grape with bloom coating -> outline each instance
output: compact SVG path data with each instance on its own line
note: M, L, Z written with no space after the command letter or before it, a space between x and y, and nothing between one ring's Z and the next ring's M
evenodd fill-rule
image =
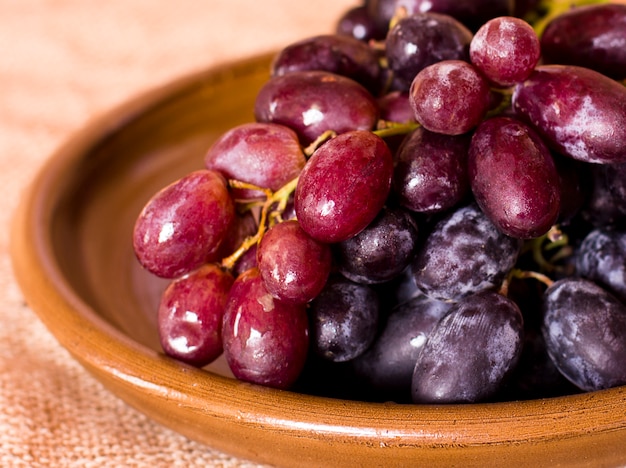
M360 232L374 219L383 206L390 190L393 167L393 161L389 148L381 138L369 131L353 131L341 134L322 145L311 157L300 175L295 193L295 209L298 220L303 230L313 238L326 243L340 242L348 239Z
M231 274L214 264L207 264L188 274L171 282L162 294L158 310L158 331L161 345L166 354L183 362L199 367L209 364L223 353L221 332L225 305L234 279Z
M626 302L626 230L603 227L590 231L575 251L575 262L577 274L596 283L613 294L623 302Z
M412 264L412 269L417 287L427 295L437 300L457 301L464 297L484 290L497 289L517 261L522 245L522 241L505 235L492 223L475 203L457 209L437 222L423 244L419 249Z
M533 125L551 148L564 155L584 162L606 164L626 162L626 87L619 83L593 70L576 66L558 65L544 65L537 67L527 80L515 86L512 98L512 104L517 116Z
M479 125L472 138L469 150L468 167L470 184L476 200L481 208L496 226L507 235L520 238L531 238L538 237L546 233L556 221L560 212L560 180L554 162L548 149L533 129L518 120L499 116L486 120Z
M410 89L410 102L415 114L416 120L427 129L434 132L450 135L457 135L465 133L476 127L485 116L490 106L490 89L487 82L474 66L466 62L458 60L445 60L429 66L423 69L415 76Z
M297 379L305 364L309 345L308 322L305 306L286 303L275 298L268 292L258 269L254 268L240 275L233 284L227 302L223 318L222 337L225 357L234 376L241 380L281 389L289 388Z
M176 278L192 271L204 264L213 260L235 216L234 204L228 191L225 179L217 171L199 170L191 173L163 188L150 199L137 218L133 233L133 245L134 251L141 265L153 274L165 278Z
M376 336L379 322L379 302L376 292L368 285L355 283L339 275L330 277L322 292L311 302L309 313L311 328L311 348L318 355L327 360L335 362L344 362L352 360L364 352L373 342Z
M218 171L223 174L226 179L232 179L275 191L297 176L303 167L306 161L304 154L300 146L297 134L289 128L281 125L269 123L245 123L230 129L216 140L206 152L204 162L207 169ZM233 196L238 199L252 198L262 196L258 191L247 189L233 189Z
M515 302L493 291L486 291L467 297L455 305L438 323L429 336L417 359L412 382L412 395L414 403L471 403L481 401L495 394L501 387L516 365L521 355L524 335L522 314Z
M492 84L501 87L508 87L525 80L530 75L540 59L541 53L539 39L530 24L521 19L513 17L497 17L482 25L473 37L469 51L471 61Z
M557 281L545 291L543 332L549 355L563 375L580 388L586 391L600 390L626 384L626 307L610 293L591 281L573 277Z
M254 107L254 114L257 121L278 123L293 129L298 134L302 145L308 145L327 131L339 133L356 130L372 130L378 121L378 109L375 99L367 89L355 81L347 77L324 71L298 71L275 77L266 82L257 95Z
M315 298L323 288L330 273L332 261L330 246L313 239L304 232L296 220L289 220L275 225L264 235L258 247L257 254L258 268L269 292L277 298L288 302L305 303Z

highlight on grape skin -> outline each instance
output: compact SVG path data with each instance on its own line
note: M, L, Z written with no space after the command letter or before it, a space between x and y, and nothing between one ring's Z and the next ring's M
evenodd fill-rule
M137 218L132 237L134 253L143 269L168 281L155 314L163 353L181 363L201 368L223 355L234 377L247 383L331 397L409 404L469 403L553 397L626 385L626 273L626 57L625 38L626 5L610 3L582 6L587 0L573 0L564 11L562 2L514 2L510 0L368 0L337 18L336 31L292 42L276 53L250 110L250 120L226 130L198 157L198 169L168 184L150 198Z

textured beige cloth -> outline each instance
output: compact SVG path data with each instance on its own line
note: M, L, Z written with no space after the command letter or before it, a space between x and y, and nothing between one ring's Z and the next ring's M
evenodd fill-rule
M344 0L318 0L309 3L290 0L182 0L168 1L142 0L0 0L0 225L6 226L0 233L0 467L92 467L131 466L135 467L256 466L189 440L156 424L109 393L69 356L26 305L12 274L9 253L9 224L20 195L47 157L62 143L90 119L142 91L162 84L179 76L220 63L279 48L295 40L331 30L342 12L359 2Z

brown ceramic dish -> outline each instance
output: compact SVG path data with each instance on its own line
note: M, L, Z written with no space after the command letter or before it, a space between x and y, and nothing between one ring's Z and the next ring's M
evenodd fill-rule
M191 368L164 357L159 350L154 316L157 298L163 284L138 268L130 243L133 220L150 195L170 181L202 165L203 154L211 141L231 126L252 120L252 100L267 77L269 57L264 56L201 73L144 95L88 126L50 159L24 198L13 225L12 252L16 276L30 305L62 345L110 391L144 414L192 439L245 458L285 466L542 466L616 466L626 464L626 387L580 395L532 401L473 405L429 406L370 404L308 396L245 384L228 377L224 365L216 364L208 371Z

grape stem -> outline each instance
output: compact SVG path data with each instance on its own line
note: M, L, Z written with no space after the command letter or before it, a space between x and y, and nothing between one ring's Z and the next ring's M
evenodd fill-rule
M235 180L229 180L229 186L233 188L257 190L263 192L266 198L262 202L257 232L254 235L246 237L239 247L230 255L222 259L221 263L221 267L227 271L231 271L239 259L253 246L259 243L268 228L279 222L282 222L282 214L285 209L290 196L295 191L299 177L296 177L276 191ZM248 204L248 209L259 204L257 203Z

